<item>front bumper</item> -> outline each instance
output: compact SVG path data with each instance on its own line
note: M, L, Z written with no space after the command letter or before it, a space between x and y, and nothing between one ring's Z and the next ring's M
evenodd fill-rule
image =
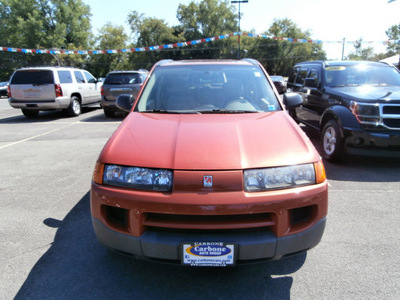
M91 195L91 211L94 229L97 239L106 247L136 256L156 260L180 261L180 243L207 241L233 243L237 245L237 263L265 260L278 259L283 256L307 250L318 244L322 237L326 221L328 198L327 180L324 183L284 190L254 193L246 193L242 191L199 193L182 191L173 193L167 193L133 190L96 184L92 182Z
M180 233L168 232L161 234L158 232L147 231L140 237L136 237L114 231L109 228L96 218L92 217L93 227L99 242L108 248L120 251L127 254L151 260L162 260L173 261L178 263L181 261L180 250L181 243L205 241L231 243L233 240L237 247L237 263L249 263L258 260L272 260L311 249L319 243L322 237L326 223L326 218L321 219L312 227L302 232L288 236L282 237L276 237L272 232L255 232L251 234L237 232L220 234L214 233Z
M400 132L395 132L371 133L358 129L348 128L344 128L345 146L346 152L349 154L360 155L373 156L377 156L396 157L400 158Z

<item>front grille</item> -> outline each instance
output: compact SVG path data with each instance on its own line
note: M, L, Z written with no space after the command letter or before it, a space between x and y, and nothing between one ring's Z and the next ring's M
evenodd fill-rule
M400 105L396 106L394 106L384 105L382 110L383 114L396 114L400 115Z
M400 104L392 104L388 105L384 104L386 105L382 105L382 118L383 124L387 127L391 129L400 129Z
M383 119L383 124L384 122L385 126L392 128L400 128L400 119Z
M165 229L194 230L227 230L234 229L257 228L274 227L275 223L273 216L269 213L237 215L180 215L170 214L148 213L147 212L143 225L147 227Z

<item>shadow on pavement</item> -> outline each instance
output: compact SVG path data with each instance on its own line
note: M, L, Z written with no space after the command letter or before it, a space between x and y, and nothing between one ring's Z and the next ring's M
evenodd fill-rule
M117 112L114 117L107 117L103 114L101 114L83 119L81 122L118 122L122 122L125 116L124 116L122 112L121 113Z
M13 117L0 118L0 123L15 124L22 124L37 123L52 122L58 120L69 119L73 119L78 117L69 117L61 110L53 110L51 111L40 111L38 116L36 117L29 118L25 117L22 113L20 115L12 116ZM94 107L83 107L82 110L82 115L96 110L100 108Z
M286 274L293 273L302 267L306 259L306 254L302 254L292 258L260 264L241 266L234 268L192 268L172 265L158 264L119 255L107 250L98 243L92 229L90 213L90 196L88 192L61 222L50 217L43 222L49 227L59 227L51 247L39 260L33 268L14 299L167 299L185 299L207 297L204 299L290 299L290 292L294 278Z
M324 160L324 163L328 179L344 181L367 182L395 182L400 181L400 159L398 158L361 156L349 155L344 158L344 160L338 163L332 163ZM322 153L319 133L304 126L300 126L312 142L319 153Z

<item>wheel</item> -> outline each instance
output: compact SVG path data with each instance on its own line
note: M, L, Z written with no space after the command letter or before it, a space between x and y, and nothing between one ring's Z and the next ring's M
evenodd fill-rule
M343 149L343 140L340 128L338 124L335 120L329 120L325 125L322 132L321 140L323 155L323 157L332 162L336 161L340 161L344 156Z
M81 105L78 97L74 96L72 97L71 98L71 103L68 109L67 110L67 115L71 117L73 117L77 116L81 114Z
M37 110L32 110L22 109L22 113L28 118L30 118L37 117L39 113L39 111Z
M113 118L115 115L115 111L111 111L111 110L104 109L104 113L106 117Z

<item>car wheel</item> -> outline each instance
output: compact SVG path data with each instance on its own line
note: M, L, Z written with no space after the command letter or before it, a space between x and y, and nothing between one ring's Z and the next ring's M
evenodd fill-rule
M71 102L69 107L67 110L67 112L68 116L73 117L77 116L81 114L81 105L79 100L78 97L74 96L71 98Z
M22 112L25 117L30 118L37 117L39 113L39 111L37 110L32 110L22 109Z
M322 149L323 153L323 157L330 161L340 161L343 157L343 139L341 135L341 131L338 124L335 120L331 120L326 123L323 129L321 139Z
M113 118L115 115L115 111L111 111L111 110L104 109L104 113L106 117L108 117Z

